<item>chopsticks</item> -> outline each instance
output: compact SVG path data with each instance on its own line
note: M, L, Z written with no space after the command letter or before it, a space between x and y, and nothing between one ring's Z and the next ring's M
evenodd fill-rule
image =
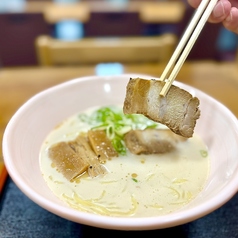
M209 17L218 0L202 0L194 15L189 24L181 39L176 48L173 54L165 68L160 78L161 81L165 81L166 82L160 93L161 96L166 96L167 93L183 64L192 48ZM167 80L166 79L167 76L170 71L171 73ZM171 68L174 67L173 69Z

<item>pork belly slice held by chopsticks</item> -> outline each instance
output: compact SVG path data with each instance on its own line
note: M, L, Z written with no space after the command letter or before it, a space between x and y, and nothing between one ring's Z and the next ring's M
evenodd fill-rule
M140 78L131 78L127 84L125 101L124 99L123 112L126 114L142 114L154 121L158 122L167 126L171 130L175 133L184 137L188 138L193 136L194 130L196 124L196 120L200 117L199 103L199 99L197 97L193 97L190 93L174 85L171 86L168 92L165 97L161 96L160 97L160 93L165 83L165 82L158 80L153 79L149 80Z

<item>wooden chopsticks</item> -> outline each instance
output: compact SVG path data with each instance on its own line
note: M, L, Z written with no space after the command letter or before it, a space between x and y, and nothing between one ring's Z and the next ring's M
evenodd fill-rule
M160 78L161 81L165 81L166 82L160 93L161 96L166 96L167 93L183 64L192 48L200 33L208 19L210 15L218 0L202 0L199 6L189 24L181 39L174 52L163 72ZM171 73L167 80L166 77L167 77L169 72L171 72ZM171 68L174 67L173 69Z

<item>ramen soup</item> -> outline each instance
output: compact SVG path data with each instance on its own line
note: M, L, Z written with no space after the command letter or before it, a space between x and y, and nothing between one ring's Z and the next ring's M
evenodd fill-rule
M74 140L81 132L85 133L92 128L105 126L105 122L100 121L100 117L110 118L109 114L102 115L97 113L103 108L90 108L84 112L73 116L67 119L55 128L47 137L42 146L40 156L40 164L42 173L45 180L49 187L57 197L64 201L71 207L81 211L110 216L125 217L131 216L140 217L156 216L170 213L180 209L194 199L201 191L204 187L209 173L210 162L206 146L196 133L193 137L188 139L179 141L174 150L164 153L153 154L147 155L143 154L137 155L130 152L125 146L123 140L117 142L119 152L117 156L107 160L102 165L105 169L106 173L102 175L93 177L86 172L77 177L72 180L67 179L59 170L56 165L49 156L49 149L54 145L60 142ZM136 115L136 120L129 118L125 119L120 106L107 107L109 111L113 108L121 115L120 124L125 124L123 128L120 128L122 134L131 129L144 129L147 127L156 127L165 129L164 125L156 124L148 119L141 115ZM114 134L114 139L120 140L123 136L115 136L118 132L112 128L110 122L106 124L110 127L109 133Z

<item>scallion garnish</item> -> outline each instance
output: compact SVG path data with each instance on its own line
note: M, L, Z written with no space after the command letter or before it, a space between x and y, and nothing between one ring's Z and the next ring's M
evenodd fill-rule
M123 113L122 108L114 106L109 107L102 107L94 111L90 115L84 114L80 114L79 117L81 121L86 123L90 125L92 130L105 130L108 138L111 140L114 147L117 152L122 155L126 155L126 149L125 144L123 138L125 134L131 130L137 129L156 128L159 124L149 119L143 115L139 114L131 114L127 115Z

